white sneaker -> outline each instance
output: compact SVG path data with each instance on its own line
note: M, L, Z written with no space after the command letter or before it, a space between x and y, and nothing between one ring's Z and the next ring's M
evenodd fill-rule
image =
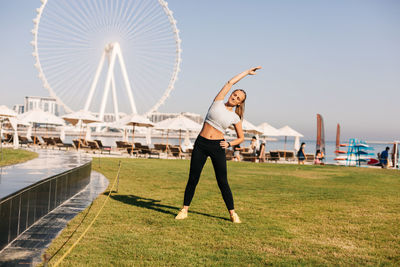
M179 220L186 219L188 216L188 212L184 209L182 209L175 218L175 219Z
M230 214L230 218L233 223L241 223L241 221L239 217L235 211L231 216Z

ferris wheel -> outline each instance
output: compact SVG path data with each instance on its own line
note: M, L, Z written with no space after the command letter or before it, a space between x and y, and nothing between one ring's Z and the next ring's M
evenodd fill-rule
M98 112L101 120L106 112L113 112L118 120L118 112L148 114L155 111L163 104L173 88L180 70L181 56L181 41L175 21L166 1L159 0L41 0L42 4L37 10L37 16L34 20L33 41L35 64L44 86L67 113L83 109L87 111Z

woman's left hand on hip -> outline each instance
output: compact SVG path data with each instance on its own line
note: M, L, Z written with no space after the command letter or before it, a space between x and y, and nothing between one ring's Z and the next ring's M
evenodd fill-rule
M229 147L228 141L227 143L224 139L223 141L220 142L220 146L225 149Z

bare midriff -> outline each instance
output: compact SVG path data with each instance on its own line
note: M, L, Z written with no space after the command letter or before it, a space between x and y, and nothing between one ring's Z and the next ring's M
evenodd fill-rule
M207 139L214 140L224 139L224 134L206 122L203 125L203 127L199 135Z

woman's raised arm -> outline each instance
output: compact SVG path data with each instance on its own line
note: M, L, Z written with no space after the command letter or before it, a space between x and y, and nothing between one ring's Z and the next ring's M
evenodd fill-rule
M256 70L261 69L261 66L257 66L259 67L252 68L241 73L237 75L228 81L220 91L215 98L214 101L219 100L223 100L229 91L231 90L232 86L238 82L243 78L248 75L254 75L256 74Z

